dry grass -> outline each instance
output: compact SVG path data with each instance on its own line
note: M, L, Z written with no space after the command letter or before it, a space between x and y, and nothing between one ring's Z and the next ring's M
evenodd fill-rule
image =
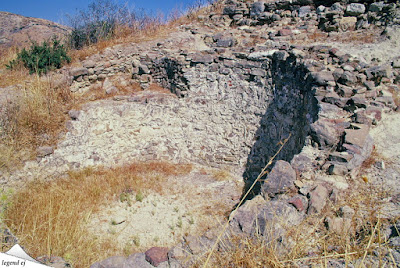
M109 39L99 41L98 43L85 47L79 50L71 50L69 53L72 59L72 64L85 59L90 56L95 54L100 53L105 49L113 46L121 44L136 43L153 40L164 37L173 31L177 25L174 23L163 23L161 14L159 17L149 18L142 23L144 24L141 28L121 26L117 27L114 37Z
M244 237L236 235L226 235L220 239L219 250L214 252L208 262L203 255L193 267L297 267L302 265L313 265L317 267L330 267L326 264L333 259L342 259L347 265L351 262L358 260L358 267L363 267L369 255L375 255L379 251L380 268L385 264L383 257L389 252L388 239L384 234L384 229L388 222L380 214L379 209L383 204L387 194L374 186L359 179L355 184L359 191L349 190L343 194L343 199L338 203L329 202L320 215L310 216L297 226L287 226L286 220L278 217L269 223L263 231L269 239L256 233L253 237ZM348 230L344 228L340 231L327 229L325 218L330 217L336 217L340 207L345 205L350 206L355 210L355 214L351 221L351 228ZM276 225L281 225L287 234L283 240L276 234ZM397 267L391 260L386 267Z
M1 156L0 168L9 168L13 167L23 160L25 160L33 156L35 148L39 146L55 144L59 134L64 128L64 123L66 119L66 112L73 99L67 87L62 86L57 88L51 85L51 81L37 76L33 81L27 81L21 91L15 92L19 95L3 105L1 110L0 125L0 137L2 145L0 146Z
M34 257L45 255L61 256L72 263L74 267L88 267L93 263L113 255L120 255L124 252L117 252L117 246L111 241L89 235L85 228L91 214L95 213L109 200L118 200L121 194L128 191L138 192L149 189L159 192L163 192L163 184L168 176L175 176L189 173L192 169L191 165L176 165L164 162L151 162L147 163L138 163L111 169L87 169L77 172L71 172L67 178L62 178L49 182L32 182L12 196L11 200L4 214L4 220L7 225L20 240L20 244Z
M9 47L11 48L7 48L0 50L0 70L1 72L0 87L4 88L13 85L20 84L24 83L24 81L30 78L29 71L21 66L16 66L18 67L13 70L7 70L5 65L10 63L9 62L17 57L18 48L14 47Z
M366 31L365 30L361 31L351 31L340 33L334 33L334 35L330 35L329 33L322 31L318 29L313 32L308 33L306 41L293 39L293 43L306 43L321 42L325 43L330 42L347 43L358 44L373 43L381 38L380 32L376 30Z

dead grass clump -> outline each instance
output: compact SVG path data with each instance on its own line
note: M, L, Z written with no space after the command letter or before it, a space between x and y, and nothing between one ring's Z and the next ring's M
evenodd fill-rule
M367 170L371 168L374 164L381 160L384 160L384 157L379 153L375 147L374 147L372 151L370 156L362 163L361 170Z
M396 106L400 106L400 93L398 89L392 86L389 86L388 88L390 93L392 93L393 99Z
M62 178L49 182L33 182L17 192L13 195L4 215L4 221L7 225L20 240L20 244L24 246L28 253L35 257L43 255L61 256L72 263L74 267L88 267L94 262L113 255L123 254L117 251L117 244L89 234L86 227L91 214L95 213L110 200L119 200L121 193L128 191L140 192L149 189L161 191L163 184L168 176L185 174L191 171L191 165L176 165L164 162L151 162L149 163L136 163L118 168L93 170L89 168L78 172L71 172L67 178Z
M17 57L18 49L17 47L11 47L9 48L0 50L0 68L1 72L0 87L4 88L9 86L23 83L26 79L30 77L29 72L28 70L21 65L15 67L14 70L10 70L6 69L6 65L10 63L9 62Z
M360 181L358 186L359 191L350 190L343 195L343 200L338 203L328 203L323 212L319 215L309 216L297 226L287 226L286 219L277 218L273 221L269 221L263 232L264 237L256 233L251 237L242 237L237 235L225 236L220 240L219 250L214 252L209 260L200 259L194 267L297 267L301 265L323 267L327 267L330 260L342 260L347 265L357 262L357 267L364 267L369 255L378 256L379 267L386 265L396 267L395 263L383 259L390 251L388 244L388 238L385 234L385 229L389 223L381 213L380 209L384 203L387 194L367 183ZM343 225L328 228L326 218L339 218L339 208L346 205L354 209L355 215L349 220L351 224L349 230ZM281 238L276 231L276 226L280 226L287 233Z
M224 181L229 180L232 176L229 171L222 169L213 169L211 172L215 180L220 181Z
M19 96L4 104L2 108L0 122L0 138L2 142L0 149L3 153L1 164L4 167L11 167L17 164L13 158L20 158L23 154L28 157L32 156L36 147L46 145L54 145L59 134L63 130L66 117L65 111L72 98L68 90L64 87L56 88L52 86L49 80L45 81L44 78L37 77L31 82L27 82L22 90L18 92ZM22 160L28 158L24 157Z

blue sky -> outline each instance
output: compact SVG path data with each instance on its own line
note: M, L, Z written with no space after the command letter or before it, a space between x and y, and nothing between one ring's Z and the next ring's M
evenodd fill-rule
M29 17L34 17L41 18L64 24L68 22L65 16L67 14L73 15L78 10L86 9L93 0L0 0L0 11L5 11ZM111 0L120 4L127 3L129 7L133 7L136 9L144 9L149 12L153 12L155 14L160 11L166 14L175 8L183 8L190 4L195 2L195 0Z

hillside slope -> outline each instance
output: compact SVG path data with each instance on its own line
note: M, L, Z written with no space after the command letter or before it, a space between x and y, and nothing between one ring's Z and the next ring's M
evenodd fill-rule
M70 28L50 21L38 18L26 17L8 12L4 12L0 11L0 47L20 46L24 46L29 45L31 41L42 42L40 41L46 40L54 36L62 37L70 31Z

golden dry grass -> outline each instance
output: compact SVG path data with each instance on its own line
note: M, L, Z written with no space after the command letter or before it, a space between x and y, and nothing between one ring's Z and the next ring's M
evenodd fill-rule
M378 259L381 268L384 263L383 257L391 250L388 245L388 238L384 234L384 230L388 223L380 214L379 210L388 194L359 178L354 183L359 190L350 189L343 194L343 199L337 203L329 202L321 214L307 217L303 222L296 226L287 226L286 220L278 217L267 225L264 231L271 238L267 241L263 236L256 234L252 237L235 235L224 235L220 240L221 247L218 251L214 251L209 260L204 256L199 259L193 267L297 267L301 263L318 267L327 267L328 260L335 259L344 260L346 264L358 260L359 267L366 263L367 256L380 252ZM346 205L352 207L356 213L351 220L351 230L328 230L325 219L329 217L336 217L340 207ZM276 224L283 226L286 232L286 239L282 240L277 235L274 228ZM392 260L388 262L386 267L397 267Z
M51 85L51 81L37 76L33 80L25 82L22 90L16 90L17 97L11 101L3 104L0 122L0 138L1 142L0 151L2 156L0 159L0 168L10 168L16 166L20 162L33 156L36 146L53 145L57 140L59 134L64 128L64 123L67 117L66 112L73 99L67 87L62 86L57 88Z
M85 228L89 217L110 200L118 200L121 194L127 191L138 192L149 189L159 192L163 192L163 184L168 177L186 174L192 170L192 165L177 165L164 162L149 162L147 163L136 163L126 166L109 169L102 169L94 170L89 168L78 172L72 172L65 178L60 178L51 182L37 181L30 183L12 196L4 214L4 221L7 225L20 240L20 244L34 257L45 255L61 256L72 263L73 267L88 267L96 261L101 260L113 255L120 255L124 252L117 252L117 244L89 234ZM125 252L129 254L133 252Z

